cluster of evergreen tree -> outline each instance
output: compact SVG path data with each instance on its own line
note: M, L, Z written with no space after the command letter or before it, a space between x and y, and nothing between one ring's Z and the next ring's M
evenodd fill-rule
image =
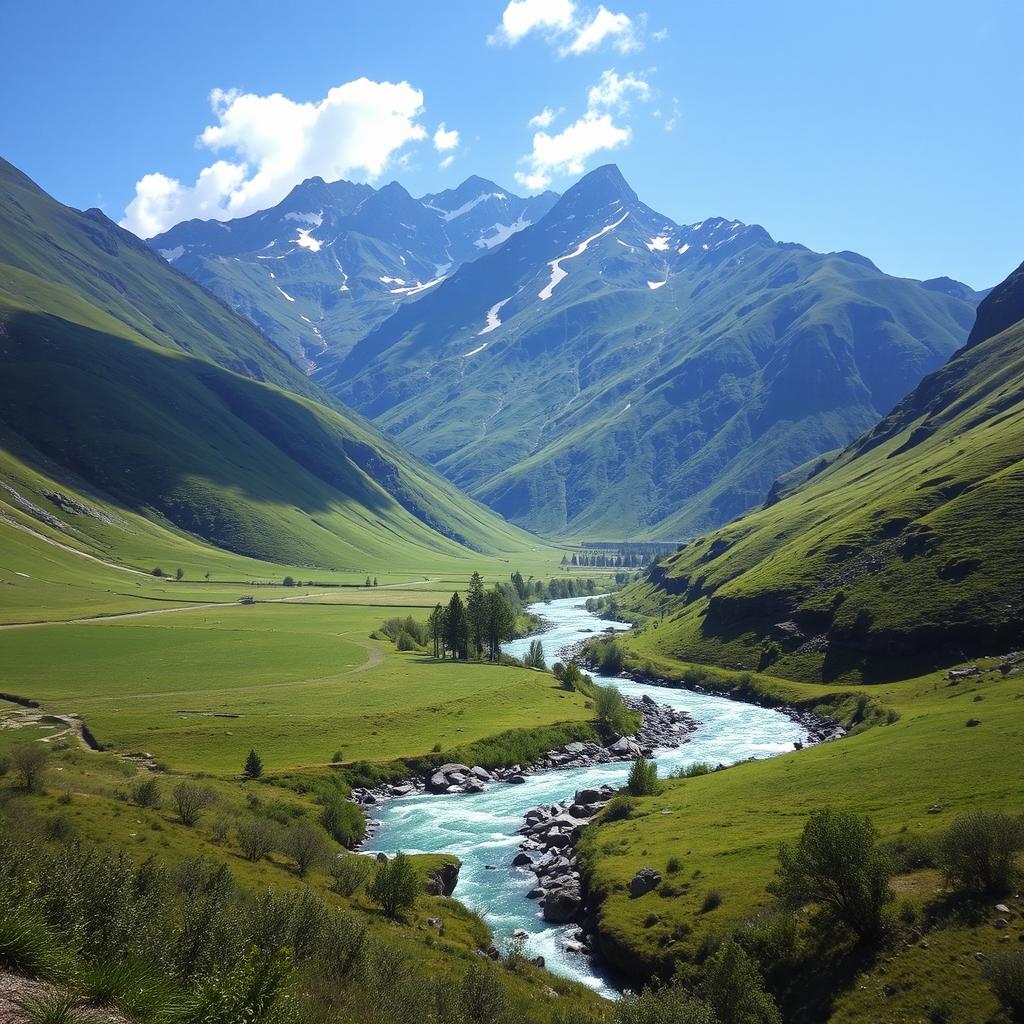
M427 628L432 643L435 657L445 658L451 656L454 660L481 659L486 655L489 661L497 661L500 655L500 644L514 636L519 601L509 602L507 589L501 584L490 590L485 590L482 578L479 573L473 572L464 602L458 591L453 594L446 607L438 603L429 617Z
M612 568L643 568L659 556L659 552L641 551L622 551L618 552L594 551L584 551L579 553L565 554L561 561L562 566Z

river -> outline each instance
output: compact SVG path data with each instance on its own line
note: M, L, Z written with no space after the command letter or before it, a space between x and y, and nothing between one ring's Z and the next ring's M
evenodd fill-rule
M611 998L618 994L613 983L589 957L567 953L565 943L575 925L552 925L542 920L537 902L525 898L537 879L530 870L510 866L522 837L517 834L527 810L542 804L557 803L582 788L624 784L630 764L622 763L548 771L526 776L525 785L494 784L477 794L421 794L389 801L374 810L382 824L365 849L375 852L450 853L462 861L455 897L482 915L492 929L499 949L506 945L516 928L528 932L524 951L530 956L542 955L551 972L575 979ZM702 761L727 764L753 757L770 757L793 749L794 741L806 739L805 728L777 711L712 696L597 675L596 682L616 685L624 695L640 697L647 692L660 703L686 710L699 724L690 741L679 747L658 749L654 754L662 778L675 768ZM541 638L549 666L560 657L560 652L590 634L608 629L625 630L627 625L602 619L585 609L585 599L575 598L534 605L529 609L546 620L543 632L502 645L507 654L522 658L532 639Z

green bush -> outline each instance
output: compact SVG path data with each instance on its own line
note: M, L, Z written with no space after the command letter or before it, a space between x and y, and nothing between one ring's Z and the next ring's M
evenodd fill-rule
M655 762L638 758L632 765L628 776L627 787L630 796L642 796L655 795L659 790L657 771L657 766Z
M722 896L718 890L713 889L706 891L700 910L702 914L708 913L718 908L722 903Z
M714 767L708 762L696 762L686 766L681 766L673 770L669 777L675 779L681 779L697 777L709 774L714 771Z
M391 859L378 865L375 875L368 889L368 894L375 902L379 903L387 916L397 918L404 911L412 908L415 904L420 888L420 882L410 859L400 851Z
M705 966L702 979L696 992L712 1009L720 1024L781 1024L782 1018L772 998L764 989L764 983L756 964L736 941L726 941Z
M894 873L900 874L937 866L938 860L938 853L936 841L929 836L906 832L881 845L880 850L890 860Z
M341 895L351 897L364 885L373 872L373 862L367 857L358 855L342 854L332 860L329 869L335 890Z
M160 807L160 791L156 779L148 778L138 782L132 791L132 799L139 807L156 809Z
M629 818L632 814L634 806L633 801L627 796L623 794L617 794L611 798L605 807L602 813L603 820L608 821L624 820Z
M779 852L779 863L769 891L794 908L815 902L863 940L875 941L884 933L883 907L895 898L889 883L891 864L877 846L877 833L870 820L847 811L837 811L827 808L812 813L794 847L784 843Z
M260 861L272 851L277 843L277 830L273 822L263 817L254 817L239 822L236 827L236 835L239 846L245 858L249 861L254 863Z
M366 820L364 812L358 805L336 794L324 799L324 806L321 816L321 823L329 835L337 842L348 849L352 849L363 839L366 829Z
M52 990L27 995L18 1000L18 1004L23 1013L26 1024L83 1024L92 1018L85 1015L78 1007L78 998L73 992L66 990Z
M628 994L614 1004L612 1019L613 1024L722 1024L711 1007L705 1002L694 997L679 984L655 988L645 988L639 995Z
M998 812L974 811L956 818L938 843L938 855L948 883L953 887L973 893L1001 895L1012 888L1015 876L1014 860L1016 852L1024 846L1024 820Z
M396 649L400 651L411 651L417 649L417 643L409 633L402 629L395 640Z
M1016 951L995 956L985 965L984 974L995 996L1003 1008L1014 1021L1024 1020L1024 952Z

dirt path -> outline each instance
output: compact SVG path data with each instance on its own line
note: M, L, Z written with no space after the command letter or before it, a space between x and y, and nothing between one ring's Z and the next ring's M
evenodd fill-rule
M41 622L15 623L0 624L0 630L35 628L77 624L93 624L181 612L243 606L242 601L224 601L199 604L195 603L167 608L81 617L65 620L56 620ZM254 603L258 604L287 603L337 595L338 589L332 591L261 600ZM394 589L427 583L440 582L438 578L380 586L377 590ZM344 602L339 602L339 607L345 607Z
M115 563L107 561L49 537L16 520L4 513L0 512L0 521L21 530L46 543L80 557L94 562L111 569L139 576L148 576L148 573Z

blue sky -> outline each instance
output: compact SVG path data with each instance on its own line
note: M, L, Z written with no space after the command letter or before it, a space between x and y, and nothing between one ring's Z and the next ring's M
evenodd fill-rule
M78 3L37 0L5 8L0 152L66 204L100 208L144 234L189 215L231 217L273 204L306 173L383 183L396 178L416 195L450 186L476 173L520 192L546 184L561 192L584 170L614 160L644 201L679 222L719 215L763 224L774 236L823 250L850 249L866 254L887 272L921 278L949 274L977 287L993 284L1024 259L1024 125L1020 109L1024 7L1018 0L829 0L649 0L542 0L365 3L329 2Z

